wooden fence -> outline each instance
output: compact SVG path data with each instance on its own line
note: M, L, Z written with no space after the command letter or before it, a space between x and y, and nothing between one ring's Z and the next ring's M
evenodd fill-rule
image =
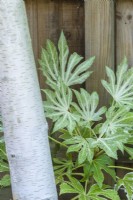
M106 78L105 71L105 65L110 66L115 72L117 65L122 59L125 55L127 57L129 62L129 66L133 66L133 0L84 0L86 1L78 0L26 0L26 5L30 29L33 45L36 62L38 63L37 59L40 57L41 48L45 43L48 38L53 40L56 44L59 37L61 30L63 30L68 40L71 52L75 51L87 58L93 55L97 56L93 67L94 73L86 82L86 88L90 91L95 90L99 93L101 100L100 104L108 105L108 95L105 91L101 85L101 79ZM118 164L122 164L124 166L133 167L133 163L128 161L124 158L120 157ZM39 70L38 69L38 74L41 87L45 87L45 83ZM121 170L117 170L117 174L122 177L124 172Z

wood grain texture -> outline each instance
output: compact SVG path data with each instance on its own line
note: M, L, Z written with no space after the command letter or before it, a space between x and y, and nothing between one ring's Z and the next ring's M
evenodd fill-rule
M112 0L86 0L85 3L85 44L86 58L90 57L91 56L96 56L96 59L92 68L94 72L88 80L87 79L86 86L87 90L91 92L93 91L97 91L99 93L101 102L99 103L102 104L107 104L108 102L108 95L105 91L101 84L101 79L106 79L105 68L106 65L113 68L114 70L114 1Z
M37 23L38 31L37 29L38 33L38 58L40 58L41 52L42 47L44 47L46 42L46 39L50 38L49 37L49 0L37 0ZM45 84L45 80L44 76L43 76L41 71L39 69L39 77L40 87L42 88L46 87ZM40 68L39 64L38 65Z
M133 66L133 0L117 0L116 3L116 64L118 65L122 60L125 55L128 59L129 67ZM119 160L115 163L118 165L125 166L133 168L133 161L128 159L129 156L126 155L124 158L120 153L119 155ZM123 170L117 169L116 172L118 177L122 177L128 172L127 170ZM121 199L123 195L122 191L121 190ZM126 199L125 197L124 199Z
M62 17L60 15L60 25L62 30L64 30L66 37L67 38L70 49L71 52L75 51L80 54L83 55L84 55L84 6L83 2L76 0L63 0L65 1L60 0L61 9Z
M116 58L117 64L119 64L125 55L127 57L129 62L129 66L133 66L133 0L117 0L116 3Z
M38 32L37 28L38 30L37 23L37 0L27 0L25 1L26 5L26 8L28 20L30 31L32 42L33 48L34 50L34 54L36 63L37 65L38 51Z
M44 47L47 39L51 39L53 42L57 44L58 39L61 32L63 30L66 36L70 48L70 52L76 51L80 54L84 56L84 5L82 1L78 0L25 0L27 11L28 18L33 46L38 73L40 85L42 89L43 88L46 87L45 82L45 80L42 74L38 68L39 68L38 59L40 56L42 46L43 47Z
M106 79L105 65L106 66L112 67L113 70L114 68L114 45L115 41L114 36L114 1L112 0L86 0L85 3L85 46L86 58L90 57L91 56L96 56L96 58L93 66L92 69L94 72L88 79L86 82L86 88L89 92L96 91L97 91L100 97L100 105L107 105L109 102L109 95L108 94L102 86L101 81L101 79ZM105 180L106 184L112 184L113 186L113 180L107 175L105 175Z

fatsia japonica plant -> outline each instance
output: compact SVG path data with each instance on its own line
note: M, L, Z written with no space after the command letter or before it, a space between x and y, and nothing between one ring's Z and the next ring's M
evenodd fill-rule
M118 159L118 152L121 151L124 155L125 151L129 155L129 159L133 159L133 150L131 146L133 143L133 68L128 68L127 60L126 57L118 67L116 74L107 66L106 70L108 81L102 80L102 84L103 86L111 96L111 102L110 107L106 108L105 106L99 108L99 97L97 92L90 93L83 88L76 90L73 86L84 83L91 74L90 68L94 61L95 57L92 57L85 61L84 62L82 57L76 53L69 55L69 50L65 36L62 31L58 44L58 49L52 41L48 40L46 44L46 48L42 50L41 58L39 61L44 76L49 89L42 90L46 96L46 101L44 101L44 107L47 117L52 120L52 129L50 137L49 135L50 140L56 143L58 147L54 153L53 161L57 185L60 187L60 195L70 193L73 195L71 200L103 200L107 199L112 200L119 200L120 198L118 193L119 189L123 188L128 200L133 200L133 169L128 168L129 172L122 178L116 176L115 168L122 168L126 170L123 166L114 166L114 161ZM109 174L110 178L114 184L113 186L106 184L106 178L105 173ZM62 157L62 152L65 152Z
M72 197L71 200L103 200L107 199L112 200L120 200L118 191L123 188L128 200L133 200L133 169L122 167L124 166L114 166L115 160L118 160L118 152L120 151L124 154L126 151L131 161L133 158L133 83L133 68L128 68L127 58L125 58L118 67L116 74L107 66L106 70L108 81L102 80L102 84L111 97L111 102L110 107L106 108L105 106L99 108L99 97L97 92L90 93L83 88L76 90L73 86L84 83L86 80L93 72L89 70L94 61L95 57L93 57L83 62L83 58L76 53L70 54L66 39L62 31L58 44L58 48L54 45L52 41L48 40L46 44L46 48L42 50L41 58L39 61L43 74L46 78L46 82L49 89L42 90L46 96L46 101L44 101L44 109L48 118L52 120L52 130L49 136L50 139L54 144L53 160L57 186L58 184L60 188L60 195L71 193ZM0 181L0 186L3 187L10 185L9 169L6 154L4 142L3 138L0 138L0 172L5 173ZM119 168L130 171L121 178L115 175L115 168ZM107 173L114 184L108 185L106 182Z

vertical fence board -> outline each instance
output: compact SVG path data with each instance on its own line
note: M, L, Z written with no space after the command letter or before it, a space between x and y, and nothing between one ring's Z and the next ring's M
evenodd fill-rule
M38 33L38 58L39 56L41 51L41 47L43 47L46 42L46 39L50 39L56 43L56 45L58 40L61 32L63 30L65 34L69 44L70 50L70 52L77 51L81 54L83 55L84 53L84 26L81 30L81 26L83 26L84 16L83 8L83 4L82 4L77 1L73 1L67 0L69 1L61 0L55 0L53 1L49 0L43 1L45 0L38 0ZM39 78L41 87L45 87L44 78L40 72L40 74ZM74 20L77 19L77 18L79 14L81 18L81 20Z
M127 58L129 63L129 67L133 66L133 0L117 0L116 3L116 64L118 65L124 57L125 55ZM120 155L120 159L118 160L116 164L119 165L128 167L133 168L133 161L130 161L129 163L128 157ZM123 170L117 169L116 172L118 177L122 177L128 172L127 170ZM123 193L121 190L121 198L123 199ZM125 197L124 197L125 200L127 198Z
M48 0L37 0L37 4L38 22L37 20L38 28L38 39L37 37L38 41L38 58L40 58L41 52L42 47L44 47L47 39L51 39L49 37L49 28L51 21L51 19L49 11L50 1ZM45 88L46 87L45 82L44 76L43 76L41 71L39 69L39 79L41 88Z
M80 54L84 55L84 5L81 1L73 0L60 0L60 4L62 5L62 18L60 22L61 27L64 31L69 44L70 50L71 52L76 51Z
M116 58L117 64L120 63L124 56L126 56L128 59L130 67L131 66L133 66L133 0L117 0L116 3Z
M85 42L86 58L96 55L96 59L92 69L95 72L89 78L86 83L86 87L89 92L93 91L97 91L99 93L100 97L100 105L106 104L107 106L108 102L108 95L105 91L101 84L101 79L105 79L106 77L105 68L106 64L114 69L114 1L112 0L91 0L87 1L87 0L85 2ZM107 174L105 180L107 184L113 184L113 182Z
M34 51L35 59L37 64L38 52L38 32L37 28L38 30L37 21L37 0L31 1L33 0L27 0L25 1L26 5L26 8L28 20L30 31L32 42L33 47Z
M49 23L48 28L49 26L49 39L50 39L55 43L57 44L58 39L60 32L60 21L61 13L60 6L61 8L59 0L55 0L57 1L49 1L49 11L48 15Z
M88 91L92 91L94 90L98 92L100 94L101 104L107 104L108 100L107 96L108 96L101 84L101 79L105 79L106 76L105 71L105 66L107 65L113 68L114 64L114 1L112 0L86 0L85 3L85 40L86 58L90 57L91 56L96 56L96 59L92 69L94 72L91 76L86 83L86 87Z

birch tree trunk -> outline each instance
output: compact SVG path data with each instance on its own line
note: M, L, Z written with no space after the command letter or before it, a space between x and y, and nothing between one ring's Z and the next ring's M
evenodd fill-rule
M0 0L0 87L1 89L0 94L1 110L4 129L5 139L11 174L11 178L13 197L14 200L57 200L56 190L52 165L47 131L47 123L44 114L37 76L34 59L28 27L24 3L23 0Z

